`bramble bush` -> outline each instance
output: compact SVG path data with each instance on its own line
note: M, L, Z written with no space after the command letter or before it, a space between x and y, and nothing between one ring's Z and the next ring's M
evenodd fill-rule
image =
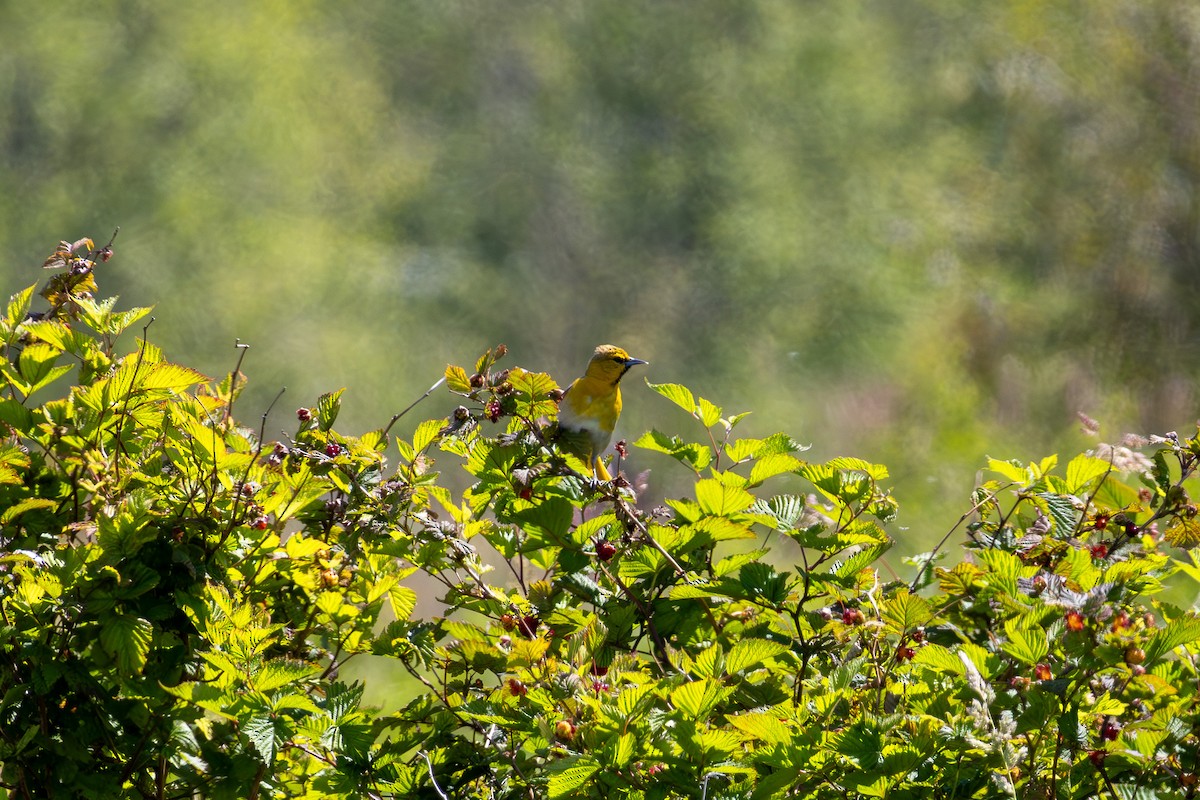
M878 566L891 541L882 527L897 514L884 467L849 457L812 464L790 436L738 437L740 419L679 385L649 385L682 413L632 446L668 455L695 478L691 493L648 510L624 478L598 483L551 439L558 387L547 374L498 366L503 346L444 374L455 411L417 424L411 440L389 439L391 426L354 437L336 431L340 391L299 410L295 435L274 444L233 416L245 378L237 369L218 383L167 359L145 336L122 348L120 335L147 317L148 309L115 310L115 298L99 299L94 276L113 251L86 240L61 244L45 265L56 269L33 311L35 287L13 294L3 318L0 415L0 792L11 798L832 798L865 797L1180 798L1197 796L1199 618L1158 598L1171 577L1199 578L1200 524L1192 498L1200 441L1167 434L1143 450L1109 446L1068 460L994 461L939 550L909 559L912 577L903 581ZM395 659L425 690L399 711L385 714L362 704L362 686L339 679L339 669L360 653ZM441 616L417 617L415 582L440 587ZM798 563L782 568L769 554L785 538L798 546ZM961 530L960 561L942 547ZM461 468L470 474L469 489L451 491ZM805 494L768 488L803 481Z

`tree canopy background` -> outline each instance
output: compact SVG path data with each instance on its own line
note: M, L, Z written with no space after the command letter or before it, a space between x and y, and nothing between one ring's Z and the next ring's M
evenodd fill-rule
M235 365L234 338L250 343L248 408L265 409L281 385L289 388L267 433L293 427L284 417L323 391L349 385L343 420L347 430L376 428L430 386L446 362L467 363L488 346L505 341L513 362L572 379L595 344L612 340L651 362L650 380L683 382L731 411L753 410L765 433L783 428L823 457L846 452L891 465L901 501L902 548L922 550L952 526L971 487L960 482L973 463L1080 446L1078 411L1100 421L1100 438L1189 427L1196 416L1200 271L1200 8L1189 2L877 2L801 3L766 0L662 2L186 2L113 1L0 4L0 267L8 293L31 283L38 261L64 236L119 237L104 282L129 305L158 304L149 336L175 358L220 375ZM622 431L632 438L662 417L661 399L629 383ZM632 469L661 463L635 450ZM651 474L651 493L671 493Z

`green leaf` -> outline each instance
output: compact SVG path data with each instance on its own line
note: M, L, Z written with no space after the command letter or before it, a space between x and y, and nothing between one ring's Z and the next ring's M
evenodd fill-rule
M562 760L555 765L556 772L551 773L548 783L548 797L552 799L561 797L583 786L600 768L600 764L594 760L581 757Z
M933 615L928 603L922 597L910 593L907 588L902 588L884 603L882 614L883 619L889 632L899 634L929 623Z
M140 378L136 387L145 390L163 390L180 391L195 385L210 382L209 378L194 369L164 362L153 364Z
M139 674L145 666L153 635L153 627L150 621L128 614L122 614L109 618L101 628L99 640L102 646L115 660L120 671L126 675Z
M1036 496L1044 502L1047 511L1054 524L1056 532L1062 537L1073 531L1079 520L1080 512L1073 503L1070 497L1051 493L1041 493Z
M537 504L514 515L517 520L528 526L541 530L551 537L557 545L565 543L566 537L574 515L574 507L567 499L557 496L553 496L545 499Z
M1101 459L1086 454L1082 454L1072 459L1068 464L1066 470L1067 490L1073 494L1082 495L1087 491L1094 480L1108 473L1111 468L1109 464Z
M699 414L701 422L707 427L711 427L715 425L720 421L722 409L701 396L697 401Z
M1024 623L1020 617L1006 620L1005 629L1008 639L1003 645L1002 649L1024 663L1030 665L1035 665L1043 659L1049 651L1049 645L1046 631L1042 628Z
M679 384L670 383L654 384L646 380L647 387L665 397L693 416L697 414L697 405L694 397L690 390Z
M695 486L696 498L701 509L705 514L723 516L743 511L755 503L754 495L744 489L726 485L715 479L710 479L699 480Z
M11 522L19 516L27 512L40 509L48 509L57 508L58 502L49 499L36 497L28 497L3 510L0 514L0 522L7 524ZM0 483L6 482L0 478Z
M704 716L718 704L732 690L722 686L719 682L707 679L702 679L683 684L671 692L670 698L673 705L689 717L693 719L699 719Z
M950 650L944 646L932 643L928 643L918 649L916 656L913 660L913 664L927 667L936 671L957 675L964 675L965 667L961 660Z
M1188 614L1171 621L1165 628L1157 629L1151 637L1145 648L1147 664L1151 664L1166 654L1179 647L1190 644L1200 639L1200 618Z
M1028 479L1026 469L1020 462L1015 460L1005 461L989 458L988 461L987 469L1001 475L1013 483L1024 484Z
M270 714L260 714L252 717L243 724L242 729L253 747L267 764L272 764L276 752L278 737L276 722Z
M754 463L748 478L748 483L751 487L760 485L764 481L771 477L781 474L792 472L800 468L803 462L790 455L781 453L773 453L765 456Z
M779 642L758 638L744 638L738 640L728 652L725 662L725 667L728 674L734 675L760 663L788 651L788 647Z
M322 669L315 665L282 659L275 659L268 662L257 672L251 676L251 685L259 691L267 693L286 685L320 673Z
M473 390L470 384L470 379L465 370L461 367L453 365L447 365L445 369L445 377L446 385L450 391L462 394L470 394Z
M6 310L6 318L11 330L19 324L24 321L31 303L31 299L36 288L35 284L18 293L11 295Z
M422 452L432 443L437 440L440 432L449 421L445 418L426 420L419 424L413 434L412 447L416 453Z
M750 712L728 717L728 722L745 736L772 744L788 745L792 742L793 733L778 717L778 715L770 712Z
M317 420L319 428L323 431L330 431L340 411L340 398L346 389L342 388L336 391L323 394L318 398L316 409Z
M657 430L651 430L639 437L633 444L642 449L668 454L698 472L706 467L712 462L713 457L711 448L697 443L685 442L677 437L671 437Z

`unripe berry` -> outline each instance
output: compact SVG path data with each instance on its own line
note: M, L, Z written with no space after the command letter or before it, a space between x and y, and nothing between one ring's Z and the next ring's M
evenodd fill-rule
M573 740L576 732L576 727L569 720L560 720L555 727L555 733L557 738L567 741Z
M1125 662L1130 665L1140 665L1145 661L1146 657L1145 651L1136 646L1130 646L1125 650L1124 657Z

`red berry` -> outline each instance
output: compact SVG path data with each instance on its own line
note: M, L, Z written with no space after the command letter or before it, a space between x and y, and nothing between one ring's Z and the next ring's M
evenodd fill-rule
M627 445L626 440L622 439L615 444L614 448L618 455L622 458L627 458Z
M607 682L603 682L599 680L594 680L592 683L592 690L598 693L602 692L606 693L610 691L611 687Z
M304 422L309 422L312 418L312 413L310 409L304 407L297 409L296 415L299 421Z
M1098 768L1102 766L1107 755L1105 750L1090 750L1088 754L1089 759L1094 766Z
M842 623L848 625L858 625L863 623L865 618L861 611L855 608L846 608L842 614Z
M1101 724L1099 733L1102 741L1114 741L1120 736L1121 726L1114 716L1107 716Z
M1049 666L1045 663L1038 663L1034 670L1034 677L1040 681L1046 681L1052 679L1052 672Z
M325 453L328 457L333 458L337 457L342 452L342 448L339 444L331 442L325 446Z
M1108 523L1110 517L1106 514L1097 514L1094 520L1094 528L1097 530L1104 530Z
M1109 550L1107 543L1102 542L1092 545L1089 549L1090 555L1095 560L1102 560L1108 556Z
M530 487L523 487L518 494L521 499L527 500L531 499L532 495L532 491Z
M536 635L538 627L540 621L538 617L533 615L528 615L520 618L517 622L517 627L520 632L527 637L532 638Z
M1078 632L1083 630L1085 626L1085 620L1082 614L1077 610L1071 609L1066 615L1066 625L1068 629L1073 632Z
M606 540L599 542L596 546L597 557L602 561L606 562L610 561L616 552L616 547L612 542Z
M908 661L915 657L916 653L915 649L909 646L900 646L896 652L896 659L900 662Z
M607 675L609 668L605 666L601 666L592 661L590 668L591 674L601 677Z
M265 530L269 524L269 519L265 516L259 516L252 522L251 527L257 530Z
M509 690L511 694L518 697L525 696L528 691L526 686L519 680L515 678L509 678L507 684Z
M492 400L487 403L485 407L485 414L490 421L494 423L498 421L502 413L502 409L500 404L497 400Z
M1112 632L1116 633L1130 626L1131 622L1131 618L1127 612L1123 610L1118 610L1114 615L1112 620L1111 627Z
M511 613L506 613L501 615L499 622L504 630L509 631L513 630L516 625L516 618Z

